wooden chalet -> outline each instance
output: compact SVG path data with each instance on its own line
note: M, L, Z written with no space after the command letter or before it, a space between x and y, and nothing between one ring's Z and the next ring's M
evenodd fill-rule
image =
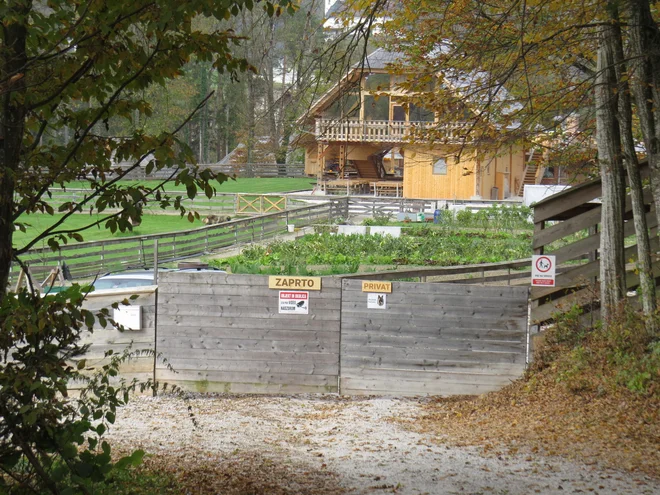
M333 190L380 195L395 195L410 198L441 199L505 199L522 195L524 184L540 184L545 170L537 165L539 156L520 147L511 147L488 154L464 145L469 122L444 123L444 136L430 144L419 132L429 127L438 128L438 116L424 108L405 102L406 92L398 86L407 77L391 73L387 68L399 58L398 54L379 49L368 56L364 64L355 67L336 85L320 98L298 122L305 130L296 142L305 149L305 174L318 176L319 184L329 192ZM460 147L460 157L456 151Z

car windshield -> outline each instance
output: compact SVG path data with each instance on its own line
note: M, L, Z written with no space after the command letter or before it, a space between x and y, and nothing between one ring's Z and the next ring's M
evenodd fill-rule
M123 278L119 277L115 277L111 278L101 278L94 283L95 290L100 290L122 288L129 288L153 285L153 279L147 278L135 278L127 277Z

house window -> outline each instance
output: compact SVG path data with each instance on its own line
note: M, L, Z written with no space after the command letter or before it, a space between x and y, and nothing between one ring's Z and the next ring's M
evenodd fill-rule
M369 95L365 95L364 100L364 120L380 120L385 121L389 120L390 102L389 96L384 96L376 97Z
M435 119L434 112L418 106L414 104L410 104L409 109L409 122L433 122Z
M365 89L373 91L386 91L390 89L390 76L391 75L387 74L372 73L365 77Z
M446 159L443 157L439 157L441 158L436 158L436 159L433 164L433 175L447 175L447 166Z
M327 118L332 118L337 119L344 118L357 117L360 103L359 94L352 92L350 93L345 93L339 98L329 107L324 116Z

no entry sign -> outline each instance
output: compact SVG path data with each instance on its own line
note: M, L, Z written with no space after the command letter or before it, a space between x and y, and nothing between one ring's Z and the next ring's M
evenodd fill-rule
M534 286L555 287L555 265L556 261L554 255L533 255L532 258L531 285Z

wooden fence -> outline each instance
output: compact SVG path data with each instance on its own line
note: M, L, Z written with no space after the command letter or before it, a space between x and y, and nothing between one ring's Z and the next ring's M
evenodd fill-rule
M285 164L263 163L253 163L249 164L228 164L224 165L212 164L199 164L200 169L210 169L215 172L231 176L250 178L300 177L305 177L304 168L304 164ZM175 170L171 168L166 168L159 170L154 169L150 174L146 174L146 166L142 166L128 173L125 178L134 180L147 179L157 179L162 180L170 177ZM120 164L120 168L128 168L132 164Z
M159 365L156 370L157 379L176 384L188 390L209 392L273 393L336 392L339 364L341 281L324 277L320 291L309 291L309 314L291 315L278 313L278 290L268 289L268 277L253 275L232 275L207 273L164 272L159 283L159 304L157 350L162 352L176 370L176 374Z
M307 290L307 311L282 314L280 288L272 288L267 276L198 272L161 272L158 287L102 291L92 295L86 306L92 310L107 306L133 292L141 294L135 304L142 306L141 328L121 333L113 329L97 330L84 341L92 344L87 356L90 366L103 363L103 353L110 349L120 353L131 341L134 348L148 348L163 356L175 371L153 357L141 358L122 369L122 376L143 378L150 377L197 392L386 394L405 395L432 394L436 395L475 394L497 389L521 375L525 367L528 345L527 322L528 287L462 285L458 284L395 282L376 307L370 299L379 295L363 292L361 280L336 277L321 277L319 290Z
M89 367L98 367L106 363L105 352L111 350L116 354L120 354L130 345L135 350L141 350L145 349L154 350L155 346L156 326L156 286L149 286L126 289L116 289L99 291L88 294L83 305L85 309L95 312L103 308L109 309L112 315L111 305L133 295L139 296L131 302L134 307L140 306L140 327L122 332L111 326L104 328L96 324L93 332L85 332L79 344L91 344L85 358ZM129 380L135 378L141 381L153 378L154 366L154 356L142 355L124 363L120 369L122 378ZM80 384L72 384L71 388L78 388Z
M478 287L453 284L425 284L405 282L392 282L391 293L383 294L383 305L369 308L366 293L362 291L362 282L358 280L344 280L342 290L341 329L341 366L340 389L343 394L387 394L406 395L429 394L437 395L478 394L498 389L520 376L526 367L528 287Z
M48 247L30 250L23 258L30 268L31 273L40 281L55 267L66 263L74 279L91 277L108 272L121 271L126 269L152 267L156 250L159 263L165 263L206 254L224 248L273 238L286 232L288 223L300 226L329 222L346 214L346 201L340 199L311 206L307 206L179 232L113 239L109 240L63 245L55 253ZM13 264L10 276L13 281L18 275L21 268Z
M173 197L181 196L181 203L186 209L198 212L202 215L215 214L258 214L284 210L290 207L307 205L308 198L289 194L253 194L219 193L210 198L200 195L193 199L188 198L184 191L167 191L163 193ZM57 211L60 206L66 203L78 203L90 193L87 189L54 189L50 191L52 196L49 200L51 206ZM179 214L174 210L163 210L157 207L146 206L145 212L155 214ZM109 208L106 212L113 212L118 210Z
M421 282L442 282L447 283L470 284L524 285L529 286L531 271L531 258L506 262L488 263L443 267L426 267L410 269L401 269L341 276L347 279L357 278L363 280L396 280L417 279Z
M531 320L539 325L552 319L555 313L575 305L583 307L585 311L597 310L599 303L597 299L600 264L598 257L600 242L599 225L601 217L601 206L598 200L602 193L601 180L597 179L565 190L534 205L535 230L533 244L534 254L550 254L556 256L556 266L561 273L557 275L555 287L533 287L531 294L532 305ZM625 202L624 225L624 236L629 237L625 250L627 265L626 285L630 289L637 288L640 279L636 272L637 248L633 237L635 233L630 197ZM650 190L646 187L644 197L647 211L646 218L651 234L653 252L660 249L657 234L657 217ZM660 261L653 262L653 272L656 278L660 276Z

